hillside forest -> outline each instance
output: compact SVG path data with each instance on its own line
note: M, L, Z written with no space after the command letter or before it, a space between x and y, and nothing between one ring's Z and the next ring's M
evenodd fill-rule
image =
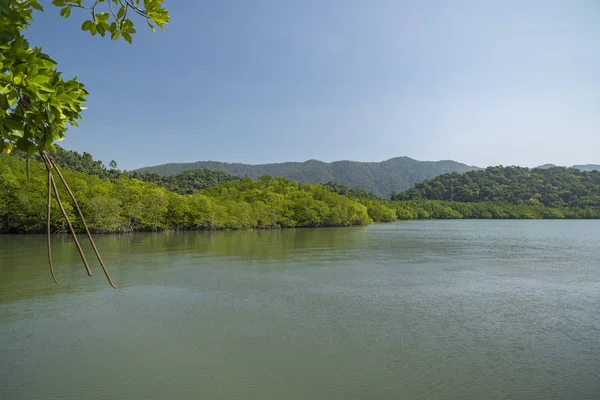
M259 229L303 227L331 227L354 226L399 220L480 218L509 219L566 218L600 218L600 173L596 171L585 172L570 168L531 169L516 167L491 167L484 170L446 174L418 183L406 192L394 192L391 199L382 199L371 193L332 182L324 184L303 184L280 177L263 176L257 179L236 177L225 173L200 169L167 176L150 173L120 171L112 161L108 168L87 153L81 154L60 149L54 156L79 201L91 230L98 233L170 230ZM29 168L24 160L8 155L0 155L0 233L40 233L45 231L46 215L46 173L43 164L35 160L30 161ZM66 232L66 226L53 203L52 232ZM74 221L78 221L70 204L65 200L67 211Z

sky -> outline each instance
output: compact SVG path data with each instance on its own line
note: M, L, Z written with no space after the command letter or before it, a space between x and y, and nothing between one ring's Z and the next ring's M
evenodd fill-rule
M122 170L171 162L210 160L252 164L317 159L328 162L337 160L380 161L403 155L420 160L451 159L475 166L504 165L535 166L546 163L568 165L600 162L600 2L593 0L240 0L200 1L164 0L172 20L163 32L153 33L138 19L132 45L79 31L85 11L74 10L71 17L63 21L48 0L27 33L31 45L40 46L57 61L66 79L77 75L91 94L79 128L71 128L61 145L68 149L89 152L106 164L114 159Z

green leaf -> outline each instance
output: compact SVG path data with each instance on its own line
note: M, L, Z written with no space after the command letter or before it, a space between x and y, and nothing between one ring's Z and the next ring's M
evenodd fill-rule
M16 92L15 91L11 91L7 93L6 96L8 102L8 106L9 108L15 105L18 101L18 96Z
M38 98L43 101L48 101L50 97L50 94L46 93L38 92L37 95Z
M62 9L61 8L60 15L63 18L68 18L70 16L71 12L71 7L66 7Z
M8 102L5 95L1 95L0 93L0 110L8 110L9 106L8 107Z
M53 112L51 107L48 107L47 110L48 121L51 123L53 123L56 117L55 113Z
M13 126L11 130L11 133L15 136L21 138L23 137L24 133L23 129L20 127L16 127L15 124L10 124ZM9 129L11 128L9 125ZM18 147L21 148L21 146ZM25 149L24 151L26 151Z
M82 27L81 26L82 31L87 31L92 29L90 28L94 25L93 21L89 20L87 20L83 22Z
M132 43L132 39L131 35L127 32L123 32L122 35L125 40L129 43L131 44Z
M29 145L27 151L26 156L28 160L33 154L35 154L36 149L35 146L31 145Z
M46 83L39 83L41 84L36 84L40 89L50 93L55 92L55 88Z
M120 32L117 30L113 30L115 31L112 31L111 35L111 39L113 40L117 40L120 36Z
M154 26L148 21L146 21L148 25L152 31L152 32L156 32L156 30L155 26Z
M36 1L32 1L31 4L32 8L37 9L35 10L43 11L43 7Z
M120 19L125 15L126 7L127 6L123 6L125 5L121 6L117 14L117 18Z
M96 26L97 32L103 37L105 36L106 30L106 29L103 23L98 23Z
M109 20L110 14L106 12L102 12L97 14L96 15L96 20L105 22Z
M63 0L53 0L52 3L54 5L58 7L61 7L66 5L66 2Z
M42 84L47 83L51 80L50 79L48 76L42 75L37 75L34 77L29 79L28 81L35 84Z

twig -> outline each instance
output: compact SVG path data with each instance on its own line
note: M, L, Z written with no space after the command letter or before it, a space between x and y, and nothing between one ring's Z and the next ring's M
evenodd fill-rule
M136 6L136 4L131 1L126 0L126 4L134 10L140 16L148 18L148 15L146 11L141 9L140 8Z
M73 193L67 183L60 170L47 153L45 155L50 165L56 170L58 174L60 179L65 187L71 198L80 218L92 247L97 258L100 264L109 283L112 287L116 289L116 287L113 282L103 261L93 239L86 222L85 221L83 214Z

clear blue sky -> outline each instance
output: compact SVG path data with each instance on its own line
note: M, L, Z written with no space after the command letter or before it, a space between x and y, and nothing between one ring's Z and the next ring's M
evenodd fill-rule
M45 13L39 13L28 35L32 45L40 45L58 61L67 78L77 74L91 93L81 127L69 131L63 147L88 152L107 163L113 158L125 169L170 162L209 160L253 163L301 161L308 159L378 161L402 155L422 160L452 159L474 165L518 165L600 163L600 3L596 0L445 0L297 0L239 0L199 1L165 0L173 20L164 32L153 33L141 22L132 45L91 36L78 30L85 15L74 11L70 20L60 20L57 8L47 5Z

